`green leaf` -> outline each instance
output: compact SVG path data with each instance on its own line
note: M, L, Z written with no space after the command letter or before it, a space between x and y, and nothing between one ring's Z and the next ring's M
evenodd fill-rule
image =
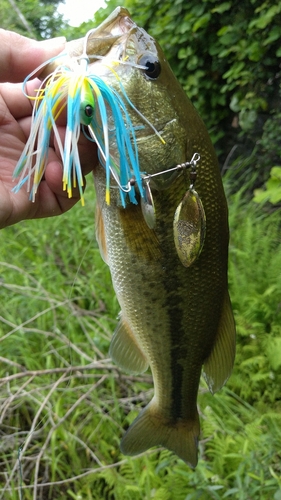
M264 51L265 49L261 46L260 41L255 41L248 47L248 51L247 51L249 59L252 61L259 61L262 57L264 55Z
M281 166L276 166L272 167L272 168L270 172L271 177L275 178L281 181Z
M280 26L273 26L273 27L270 31L268 37L264 40L263 45L266 46L272 43L281 38L281 31Z
M230 9L231 7L231 2L224 2L219 5L215 7L210 11L213 13L222 13Z
M257 119L257 112L253 109L249 110L245 109L242 109L239 114L239 123L242 129L246 131L251 129L256 121Z
M269 196L268 192L262 189L256 189L255 191L254 189L254 194L253 201L257 203L261 203L261 204L269 200Z
M281 167L277 166L273 166L270 172L270 177L265 185L267 189L263 190L255 190L254 195L254 201L258 203L262 203L269 200L273 204L278 204L281 200Z
M230 30L230 26L224 26L220 28L217 32L217 36L220 37L222 36Z
M223 78L226 79L230 79L230 81L233 79L237 79L239 78L242 71L245 66L245 62L243 61L238 61L240 62L235 62L228 71L223 74Z
M201 28L205 27L208 23L211 17L211 15L209 12L207 13L201 17L194 23L192 31L195 32L199 30Z
M281 366L281 338L269 338L266 347L266 352L270 363L273 370L278 370Z
M275 5L264 11L262 11L260 16L258 19L254 19L249 25L249 28L255 27L256 28L263 29L267 27L276 15L280 12L281 8L280 3L279 5Z
M232 97L231 101L229 106L232 111L236 112L236 113L240 111L241 107L240 106L240 101L237 95L235 93Z

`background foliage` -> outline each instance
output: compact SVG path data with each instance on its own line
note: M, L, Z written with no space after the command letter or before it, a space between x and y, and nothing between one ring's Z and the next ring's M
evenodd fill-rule
M65 26L62 16L57 11L57 6L60 0L1 0L0 9L1 28L12 30L24 35L25 35L38 39L50 38L59 34L61 29Z
M231 233L229 271L230 290L237 326L237 355L234 371L226 387L213 397L202 382L198 399L202 430L199 465L194 472L170 452L156 449L136 458L123 457L119 450L120 437L139 411L151 398L152 387L149 373L141 377L130 377L119 371L108 358L108 347L119 309L112 289L108 268L101 260L94 237L94 190L90 183L86 193L86 207L77 206L70 213L55 219L25 222L1 231L0 250L0 500L44 499L109 500L203 500L231 498L237 500L281 500L281 271L280 210L276 209L281 198L280 87L280 2L255 0L221 2L211 1L122 0L135 20L159 40L177 76L203 117L212 135L223 166L224 182L229 204ZM56 12L56 2L29 0L16 1L28 23L28 30L7 0L1 0L0 11L3 27L41 38L63 34L70 38L83 35L94 23L85 23L79 28L64 26ZM109 0L107 9L96 14L96 24L120 3Z

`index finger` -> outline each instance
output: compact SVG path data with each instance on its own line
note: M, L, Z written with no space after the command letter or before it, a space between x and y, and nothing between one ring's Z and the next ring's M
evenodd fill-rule
M32 111L33 99L29 99L23 92L23 84L18 84L4 83L0 85L0 94L2 98L3 98L8 109L13 118L17 120L31 115ZM36 91L40 88L41 82L39 79L35 79L27 82L25 90L27 95L34 98L36 95Z

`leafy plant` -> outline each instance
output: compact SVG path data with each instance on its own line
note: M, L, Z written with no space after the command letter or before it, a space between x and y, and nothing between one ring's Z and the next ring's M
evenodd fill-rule
M258 203L264 203L266 200L273 204L276 204L281 201L281 167L275 166L270 170L270 176L269 180L265 184L265 189L255 190L254 195L254 201Z
M278 2L274 5L268 0L247 1L242 4L232 1L226 1L218 4L212 0L202 2L177 0L177 2L144 0L141 5L134 0L125 0L124 4L129 10L135 21L159 41L172 66L174 72L206 123L209 130L214 131L218 138L222 133L221 127L227 117L231 123L233 116L229 109L239 114L241 128L250 129L258 114L272 108L272 98L278 84L280 49L281 8ZM106 9L100 11L100 15L96 17L97 23L116 7L116 2L108 0Z

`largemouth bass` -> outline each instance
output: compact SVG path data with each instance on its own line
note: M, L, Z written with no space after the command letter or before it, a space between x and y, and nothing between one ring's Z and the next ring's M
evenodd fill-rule
M213 393L223 386L231 373L235 354L235 326L228 291L227 269L229 236L227 206L216 156L205 126L174 76L157 42L134 23L126 9L118 7L93 35L90 53L93 57L89 68L122 95L124 91L135 108L129 106L130 116L135 129L140 168L147 182L143 184L147 194L145 203L136 189L136 203L127 203L125 207L121 205L118 186L112 178L110 193L110 204L105 203L105 170L101 165L95 168L94 175L97 199L96 232L101 253L110 268L113 284L121 309L120 320L111 342L110 353L114 361L125 371L139 373L151 368L154 384L154 396L126 432L120 445L124 454L135 455L155 445L162 445L175 453L194 468L197 463L197 447L200 429L197 407L197 396L202 367L209 389ZM189 262L184 252L179 257L179 241L175 242L175 225L180 217L188 218L189 208L186 200L196 208L200 201L200 210L194 216L197 222L202 216L203 207L206 219L206 234L193 260ZM174 167L190 162L194 155L201 158L196 165L196 199L188 171ZM77 56L81 42L71 42L71 48ZM94 59L100 53L105 59ZM114 157L114 142L110 148Z

